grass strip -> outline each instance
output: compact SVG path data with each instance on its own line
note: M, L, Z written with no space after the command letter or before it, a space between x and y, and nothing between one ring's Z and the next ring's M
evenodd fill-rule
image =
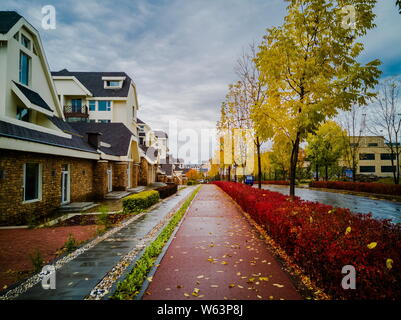
M198 187L183 204L180 208L173 216L167 225L158 236L145 250L140 259L136 262L135 266L124 280L118 283L117 288L111 299L116 300L132 300L139 292L146 277L153 266L156 260L162 251L165 245L169 240L171 235L181 220L192 201L201 187Z

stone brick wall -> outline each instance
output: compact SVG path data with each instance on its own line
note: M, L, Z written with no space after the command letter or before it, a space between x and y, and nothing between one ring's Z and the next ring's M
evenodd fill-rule
M61 176L62 166L68 164L70 172L70 198L71 202L78 201L88 201L93 199L95 195L94 185L95 161L90 160L39 154L25 152L13 151L0 149L0 170L3 174L0 177L0 225L25 223L37 217L44 216L51 213L61 205ZM39 163L42 168L42 200L30 203L23 203L23 167L25 163Z
M127 189L128 183L127 168L128 170L128 162L114 162L112 163L113 177L113 190L116 191L123 191Z
M139 164L137 164L132 162L130 163L131 169L131 187L134 188L138 186L139 181Z
M146 159L142 157L140 162L139 175L139 185L146 186L148 185L148 181L149 165Z
M108 161L102 160L95 162L94 175L93 183L94 191L94 199L99 200L103 199L107 192L108 192L107 187L107 171L109 167L109 165Z

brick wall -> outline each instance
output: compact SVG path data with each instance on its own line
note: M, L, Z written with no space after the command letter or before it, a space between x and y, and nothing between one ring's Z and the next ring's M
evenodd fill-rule
M44 216L51 213L61 205L61 176L62 166L68 164L70 172L70 198L71 202L92 200L95 195L94 185L95 161L90 160L56 156L6 150L0 149L0 171L3 172L3 177L0 177L0 225L25 223L35 217ZM24 163L39 163L42 168L42 200L30 203L23 203L23 169Z
M148 185L148 181L149 165L146 159L142 157L140 162L139 175L139 185L147 186Z
M127 189L128 181L127 171L128 167L128 162L114 162L112 163L113 177L113 190L118 191L123 191Z

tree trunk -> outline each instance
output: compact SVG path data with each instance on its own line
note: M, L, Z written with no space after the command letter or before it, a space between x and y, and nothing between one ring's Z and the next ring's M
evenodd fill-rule
M290 168L290 196L293 197L295 196L295 189L296 175L296 171L298 159L299 145L300 142L299 133L297 133L297 136L295 141L292 147L291 157Z
M228 172L227 181L229 181L230 183L231 179L231 166L228 167Z
M316 175L315 180L318 181L319 181L319 167L317 163L316 166Z
M328 181L328 166L326 163L325 168L325 181Z
M256 140L257 153L258 161L258 188L261 189L262 182L262 178L261 161L261 156L260 149L261 145L260 144L259 137L257 137Z

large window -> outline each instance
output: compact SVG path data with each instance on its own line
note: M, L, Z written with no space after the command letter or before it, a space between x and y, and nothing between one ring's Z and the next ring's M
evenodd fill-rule
M21 51L20 54L19 76L19 82L23 84L28 85L29 83L29 76L30 62L30 58L28 55Z
M75 112L80 113L82 110L82 100L80 99L72 99L71 101L72 107L72 111Z
M382 153L380 156L381 160L389 160L393 159L394 160L396 159L396 155L395 154L387 153L386 154Z
M98 101L98 111L111 111L111 101Z
M24 121L29 122L30 118L30 110L26 108L18 107L17 106L17 110L16 119Z
M375 166L360 166L360 172L363 173L374 173L375 171Z
M395 172L396 170L396 166L381 166L381 171L382 173L386 173Z
M359 157L360 160L375 160L375 154L367 153L363 153L365 154L360 154Z
M22 34L21 35L21 44L25 47L30 50L31 48L31 42L27 37Z
M378 147L378 143L368 143L368 147Z
M41 171L40 164L36 163L26 163L24 166L24 201L31 201L40 200L41 196Z
M90 100L89 103L89 111L96 111L96 101L92 100Z

